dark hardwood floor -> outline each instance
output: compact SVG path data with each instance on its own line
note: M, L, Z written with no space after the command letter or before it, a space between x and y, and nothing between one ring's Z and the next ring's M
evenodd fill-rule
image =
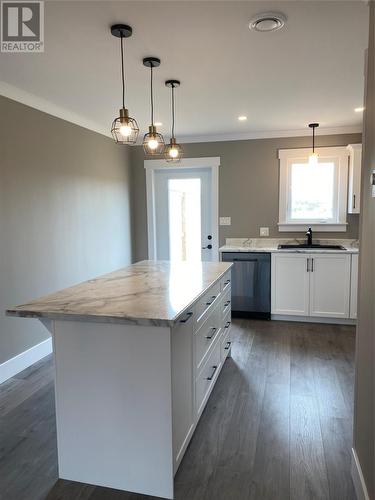
M354 500L355 496L350 476L350 458L353 404L355 327L246 320L234 320L232 359L227 360L175 479L175 499L181 500ZM152 500L148 497L57 479L56 433L55 426L53 378L53 362L51 357L35 365L0 386L0 500Z

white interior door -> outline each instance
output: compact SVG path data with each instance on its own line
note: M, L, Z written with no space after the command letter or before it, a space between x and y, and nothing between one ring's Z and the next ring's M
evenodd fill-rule
M154 220L155 224L154 239L154 247L156 254L156 259L177 261L182 260L208 261L217 260L217 241L214 241L215 235L212 205L213 201L212 184L212 172L210 168L182 168L154 170Z

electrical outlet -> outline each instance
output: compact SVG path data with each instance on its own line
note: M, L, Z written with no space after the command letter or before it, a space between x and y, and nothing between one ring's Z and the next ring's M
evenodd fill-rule
M263 237L269 236L269 227L260 227L260 236Z
M219 221L220 226L230 226L231 224L231 217L221 217L220 216Z

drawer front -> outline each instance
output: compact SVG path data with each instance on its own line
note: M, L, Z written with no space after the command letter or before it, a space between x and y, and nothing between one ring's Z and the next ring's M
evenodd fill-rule
M219 335L221 335L221 309L219 304L208 316L195 334L195 352L196 366L198 370L201 368L202 364L210 349Z
M209 396L211 390L216 381L216 379L220 371L221 365L221 355L220 342L216 342L215 346L211 352L198 377L196 381L196 405L198 417L200 415L204 408Z
M224 319L226 315L230 313L231 309L231 287L229 286L223 291L222 304L221 309L222 307L222 318Z
M221 291L225 291L224 290L231 285L231 270L227 271L223 277L220 281L220 287Z
M221 361L224 362L228 355L230 351L231 345L231 324L229 324L230 325L223 329L224 330L222 336L220 340L221 346ZM227 320L225 324L226 326L230 322L230 318L228 315L228 322Z
M213 285L198 301L196 305L196 317L197 327L199 328L200 324L202 324L209 312L213 310L218 302L218 299L220 295L220 283L219 281Z

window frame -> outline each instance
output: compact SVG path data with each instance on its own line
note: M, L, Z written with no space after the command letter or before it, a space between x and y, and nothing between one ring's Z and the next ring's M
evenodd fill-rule
M280 175L279 176L279 220L278 224L279 232L306 232L306 226L312 227L313 230L326 232L330 231L337 232L345 232L347 229L347 200L348 178L348 166L349 156L346 146L340 147L324 147L315 149L319 156L319 160L335 163L335 179L334 208L335 218L328 221L314 219L293 221L290 217L291 183L291 164L299 162L304 163L308 163L308 158L311 153L311 148L285 149L280 149L278 152Z

